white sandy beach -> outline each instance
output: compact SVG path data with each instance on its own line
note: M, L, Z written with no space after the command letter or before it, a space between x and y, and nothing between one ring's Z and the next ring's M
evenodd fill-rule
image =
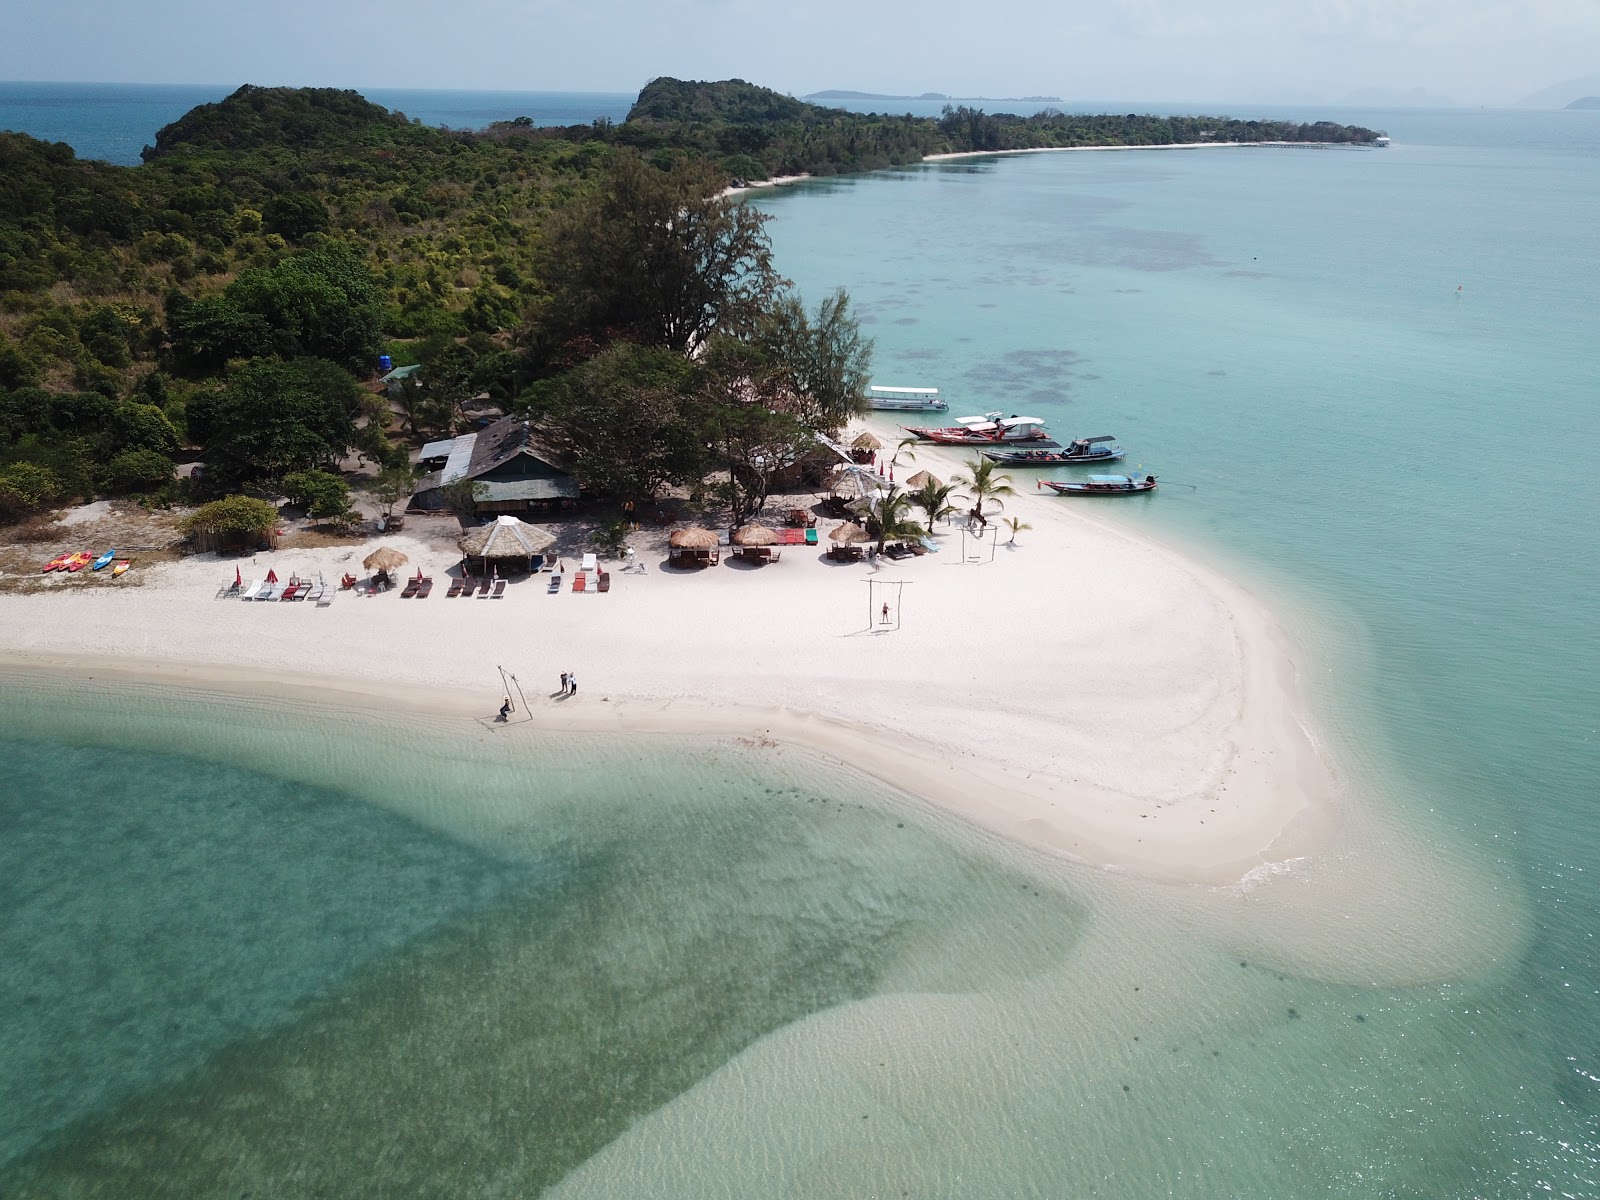
M874 566L832 564L820 547L787 547L781 562L754 569L733 562L687 574L648 560L644 575L613 572L609 595L547 594L544 577L511 584L504 599L446 599L444 581L425 602L341 593L331 608L216 600L238 561L206 555L144 568L143 586L0 596L0 652L43 665L72 658L164 678L239 683L250 673L294 686L364 693L381 705L401 696L480 715L499 705L498 664L523 678L536 726L738 733L805 742L1012 837L1077 859L1167 877L1221 882L1314 847L1330 813L1327 775L1297 721L1293 664L1269 614L1241 588L1166 551L1114 530L1085 510L1100 502L1039 497L1030 490L1007 509L1032 525L1011 547L995 524L979 543L941 527L939 554ZM320 572L333 581L371 550L346 546L263 554L242 563L245 576ZM895 631L868 621L868 580L906 580ZM441 581L455 562L437 546L401 534L385 539ZM964 455L924 450L915 464L948 477ZM580 676L577 698L547 699L563 669Z
M1483 882L1471 863L1372 797L1350 797L1308 733L1294 647L1252 590L1172 550L1121 530L1103 514L1116 499L1073 500L1035 492L1024 475L1006 511L1032 525L1010 546L941 526L939 553L875 566L835 564L824 557L828 520L818 520L821 546L785 548L780 563L675 571L649 553L643 575L613 570L609 594L573 594L550 594L546 575L512 583L501 600L444 596L456 553L410 533L384 537L439 582L427 601L341 592L331 607L216 599L240 564L246 577L355 571L375 544L281 551L241 560L205 555L141 568L143 586L64 587L0 596L0 669L67 671L366 709L480 729L501 703L500 666L518 675L529 706L498 733L535 746L542 730L694 734L812 748L1020 845L1087 865L1173 883L1204 884L1185 904L1247 945L1265 938L1303 971L1354 982L1414 982L1481 968L1511 952L1521 935L1520 902L1508 895L1485 905ZM914 464L948 478L971 453L925 447ZM904 580L897 628L878 627L883 581ZM561 671L578 674L578 695L556 696Z

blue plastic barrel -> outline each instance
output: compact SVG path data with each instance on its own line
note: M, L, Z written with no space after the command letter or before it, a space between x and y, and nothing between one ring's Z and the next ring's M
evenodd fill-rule
M380 355L378 361L380 370L386 373L392 369L392 360L390 355Z

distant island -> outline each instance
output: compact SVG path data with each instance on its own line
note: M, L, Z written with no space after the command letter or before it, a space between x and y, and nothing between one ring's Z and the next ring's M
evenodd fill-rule
M1568 110L1600 110L1600 96L1586 96L1574 100L1564 107Z
M978 102L991 103L1062 103L1060 96L1036 95L1017 97L958 97L936 92L926 92L915 96L909 95L881 94L858 91L831 89L812 93L802 98L811 102L835 100L868 101L900 101L915 100L929 102L939 102L944 101L958 103Z

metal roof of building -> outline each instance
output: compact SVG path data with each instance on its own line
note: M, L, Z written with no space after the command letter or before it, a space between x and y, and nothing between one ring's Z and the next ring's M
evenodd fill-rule
M483 481L478 483L474 491L478 503L498 503L531 500L577 499L580 495L580 489L576 481L569 476L558 478L539 478L508 481Z

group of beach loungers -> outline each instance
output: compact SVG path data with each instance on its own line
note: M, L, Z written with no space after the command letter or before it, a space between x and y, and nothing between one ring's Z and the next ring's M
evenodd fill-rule
M454 579L447 593L447 598L454 598L459 596L470 597L475 595L479 598L502 598L507 584L506 580L495 578L475 578L470 576Z
M237 579L218 592L218 599L238 599L255 602L264 601L314 601L317 607L328 607L332 602L334 593L321 581L293 576L286 582L280 582L275 579L266 579L258 582Z
M303 579L296 576L281 584L273 577L259 582L237 579L220 590L217 599L233 598L251 601L294 601L315 600L317 607L328 607L336 594L320 580ZM496 577L453 577L446 598L469 597L501 599L505 594L507 580ZM584 567L573 574L572 591L579 593L604 593L610 591L611 573L599 568L592 554L584 557ZM416 576L407 578L400 594L401 599L427 599L435 582L420 573ZM376 595L388 590L386 585L363 588L355 586L353 577L347 576L343 585L360 595ZM547 592L553 594L562 592L566 575L557 569L549 577Z

